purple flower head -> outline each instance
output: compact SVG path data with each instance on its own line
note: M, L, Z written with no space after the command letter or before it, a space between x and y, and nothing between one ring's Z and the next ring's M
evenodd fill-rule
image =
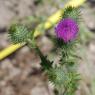
M58 38L64 40L65 43L66 41L66 43L70 41L71 41L76 38L77 35L79 30L78 25L75 20L74 20L70 18L64 18L66 19L62 19L55 28L55 31Z

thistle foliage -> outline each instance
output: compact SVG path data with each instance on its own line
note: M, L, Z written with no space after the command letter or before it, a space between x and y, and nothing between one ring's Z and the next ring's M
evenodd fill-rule
M79 79L80 81L80 76L77 72L77 64L78 66L77 60L80 60L77 58L81 58L77 55L76 50L77 52L78 39L75 39L71 41L68 41L67 43L62 40L63 39L58 39L54 38L55 46L57 46L58 51L59 50L58 52L60 52L60 59L59 66L57 66L50 71L48 72L49 78L51 82L55 87L58 90L59 94L60 95L61 92L61 95L75 95L75 93L78 87ZM74 19L79 25L80 17L80 13L79 9L71 7L69 7L65 9L64 14L62 19L69 18ZM69 35L68 33L67 36Z
M49 71L48 70L49 80L59 92L63 93L65 93L61 95L75 95L75 91L77 90L78 84L79 79L80 81L80 76L77 72L77 63L76 63L78 58L77 57L75 53L76 51L77 43L76 41L69 43L68 44L63 42L64 41L58 40L59 43L56 44L60 47L58 47L61 52L60 57L60 61L59 66L54 67L54 68Z
M60 60L58 64L60 64L53 67L53 63L55 63L47 59L47 57L43 55L43 54L37 46L35 41L34 41L35 39L33 37L34 31L33 33L29 32L29 30L23 25L17 25L15 24L11 26L9 30L9 36L12 42L16 44L17 43L27 43L31 45L29 45L32 49L32 46L35 46L35 48L34 48L38 54L41 60L41 63L40 63L45 72L47 73L49 80L54 86L58 91L59 93L59 95L75 95L75 92L78 87L78 82L80 78L79 74L77 72L77 66L76 68L77 62L76 64L77 60L78 57L76 53L77 43L78 45L77 39L71 40L67 42L64 42L63 40L56 38L55 39L54 43L57 48L57 49L60 53ZM65 9L64 14L62 17L63 19L68 18L74 19L77 23L79 23L80 17L80 13L78 9L77 8L69 7ZM67 27L66 28L67 30Z
M40 63L43 69L46 70L50 70L52 67L53 62L49 61L47 58L47 56L44 56L38 47L35 48L35 49L37 52L41 60L41 63Z

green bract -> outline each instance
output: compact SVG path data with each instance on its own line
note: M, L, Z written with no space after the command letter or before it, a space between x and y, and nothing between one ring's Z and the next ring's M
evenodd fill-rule
M30 33L27 28L23 25L14 24L10 27L9 31L9 35L10 39L14 44L21 43L25 43L28 39L30 37Z
M74 95L75 94L75 90L77 89L78 82L80 79L79 74L76 73L78 72L72 71L68 71L65 67L61 66L61 67L54 68L49 71L48 73L50 82L52 83L59 92L64 93L64 95Z
M75 8L70 6L68 7L64 10L64 14L63 14L62 18L70 18L74 19L77 23L80 22L81 18L80 10L77 8Z

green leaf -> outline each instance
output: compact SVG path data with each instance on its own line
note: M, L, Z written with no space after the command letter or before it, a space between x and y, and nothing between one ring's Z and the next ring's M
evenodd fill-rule
M38 47L34 48L36 49L37 53L40 57L41 61L41 63L40 63L42 67L44 70L48 70L52 68L52 66L53 62L50 62L47 58L47 56L44 56Z

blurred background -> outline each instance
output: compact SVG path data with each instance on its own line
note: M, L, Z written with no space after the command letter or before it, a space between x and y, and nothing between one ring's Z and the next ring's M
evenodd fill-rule
M54 90L52 86L48 83L47 76L42 73L44 72L41 71L39 63L40 63L40 60L38 56L35 52L34 50L30 50L27 46L23 47L7 57L1 61L0 62L0 95L54 95ZM30 27L34 27L38 25L40 22L44 22L47 18L58 10L64 7L64 5L70 0L0 0L0 51L4 50L3 49L8 47L11 43L9 40L8 35L8 29L12 23L13 23L17 22L26 24ZM85 32L84 36L82 36L82 49L80 50L80 54L81 54L83 58L80 62L78 68L78 72L82 74L81 75L82 79L81 78L80 84L77 91L76 90L76 95L95 95L95 0L87 0L80 8L82 16L81 28L82 32L86 31ZM54 31L54 27L48 30L47 30L44 36L41 36L37 37L37 42L39 46L44 54L50 54L50 59L53 60L58 61L58 56L54 53L53 49L54 47L52 42L48 37L48 33L52 34L52 31Z

